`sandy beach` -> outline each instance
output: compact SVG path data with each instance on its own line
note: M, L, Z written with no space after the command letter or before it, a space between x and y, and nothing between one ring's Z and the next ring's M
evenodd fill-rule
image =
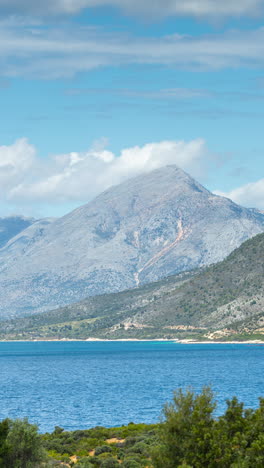
M169 342L177 344L260 344L264 345L264 341L258 340L236 341L197 341L185 339L181 340L173 339L161 339L163 338L155 339L131 339L133 338L111 340L95 338L79 339L52 339L45 338L41 339L27 340L20 339L22 340L0 340L0 343L10 343L15 342L13 343L26 342L107 342L165 342Z

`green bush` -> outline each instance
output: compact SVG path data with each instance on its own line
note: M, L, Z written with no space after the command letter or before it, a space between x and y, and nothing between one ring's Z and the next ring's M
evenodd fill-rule
M103 445L103 446L96 447L95 451L95 455L97 456L104 453L108 453L112 452L112 448L111 447L107 445Z
M129 448L129 452L141 454L147 456L149 455L149 447L143 442L137 442L137 443L133 445L133 446Z
M77 468L81 467L79 468L94 468L94 464L91 463L89 457L86 457L84 458L77 463L76 466Z
M123 468L141 468L142 464L141 465L138 461L131 459L129 460L125 460L122 465Z
M119 468L120 466L117 460L113 458L109 458L105 460L104 460L101 465L101 468Z

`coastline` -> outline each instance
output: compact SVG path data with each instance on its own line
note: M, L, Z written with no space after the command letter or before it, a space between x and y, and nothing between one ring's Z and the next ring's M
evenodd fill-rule
M177 344L255 344L264 345L264 341L260 340L232 341L199 341L184 339L183 340L159 338L157 339L135 339L131 338L125 339L112 339L110 340L97 338L79 339L65 339L67 338L59 339L47 339L43 339L25 340L27 339L15 340L0 340L0 343L12 343L27 342L31 343L44 342L63 342L61 343L70 342L103 342L107 343L116 342L169 342Z
M186 340L182 340L177 343L186 344L263 344L264 346L264 339L263 341L259 340L255 340L239 341L198 341Z

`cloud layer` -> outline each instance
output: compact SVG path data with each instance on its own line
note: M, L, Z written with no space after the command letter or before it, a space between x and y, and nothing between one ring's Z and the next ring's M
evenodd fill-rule
M219 1L213 0L146 0L142 1L138 0L46 0L46 2L42 2L34 0L0 0L0 9L4 12L31 14L75 14L86 8L111 6L119 8L127 13L139 15L146 15L150 17L179 16L186 15L200 18L207 17L225 17L232 16L236 17L245 16L256 16L263 12L263 0L223 0Z
M94 144L87 152L80 153L74 152L68 154L56 155L44 160L37 155L36 148L24 138L17 141L12 145L0 147L0 166L1 198L13 203L53 203L86 202L110 186L117 184L129 178L169 164L176 164L194 175L199 177L205 168L209 155L204 141L200 139L188 142L180 141L165 141L158 143L151 143L141 147L137 146L125 149L117 156L106 148L106 142L103 140Z
M223 192L219 191L215 192L219 195L224 196L231 199L235 202L241 205L252 208L257 208L264 211L264 179L261 179L252 183L246 184L242 186L232 190L229 192Z
M76 206L87 202L110 186L118 184L134 176L171 164L176 164L194 177L201 181L206 177L207 172L214 163L218 164L218 157L208 151L204 140L198 139L187 142L183 141L165 141L150 143L143 146L136 146L124 149L117 155L107 149L107 140L98 141L87 151L55 155L44 159L38 156L37 149L25 138L21 138L9 146L0 146L0 196L2 202L16 208L20 212L25 209L24 214L28 214L27 207L37 207L33 210L36 214L40 205L61 206L61 210L65 211L62 205ZM225 196L242 205L264 209L264 179L254 182L226 193L218 191L217 194Z
M177 34L161 37L137 37L123 33L109 33L93 27L76 27L64 24L59 29L55 26L46 27L33 21L26 23L13 18L0 21L0 57L2 77L14 77L21 76L25 77L50 78L70 77L79 72L84 72L98 67L121 66L135 64L172 66L190 70L217 70L225 68L254 67L264 67L264 27L251 31L229 31L219 34L211 34L198 37Z

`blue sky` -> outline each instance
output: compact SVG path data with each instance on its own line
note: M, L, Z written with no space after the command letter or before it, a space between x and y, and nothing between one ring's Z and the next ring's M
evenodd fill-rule
M46 2L45 7L32 0L0 0L0 86L1 108L0 147L1 216L16 213L38 216L58 216L87 201L112 184L119 183L127 178L166 164L178 164L210 189L230 197L236 202L264 210L264 144L263 139L264 69L264 9L262 0L223 0L219 3L212 0L161 0L140 2L136 0L55 0Z

